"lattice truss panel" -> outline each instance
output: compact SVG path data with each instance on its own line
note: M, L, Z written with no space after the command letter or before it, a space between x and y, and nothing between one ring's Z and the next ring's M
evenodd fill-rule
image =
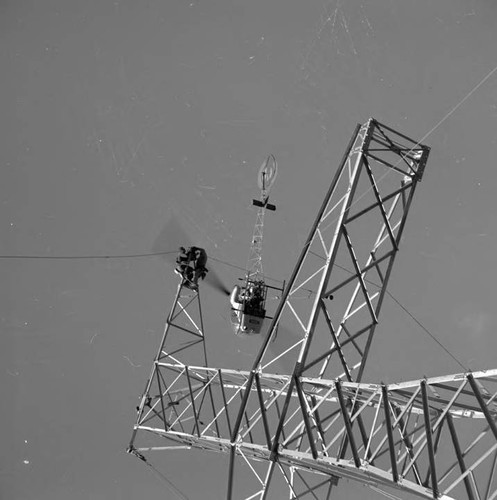
M421 180L430 149L372 119L357 127L316 218L250 372L208 367L199 294L179 288L140 407L129 450L142 454L149 450L191 447L230 453L226 498L281 498L281 488L287 488L289 498L327 498L340 476L374 486L390 485L428 498L461 493L469 498L497 498L493 483L497 446L494 419L494 388L484 389L484 383L494 382L496 373L465 375L385 386L360 383L401 236L417 183ZM292 343L273 342L291 330ZM288 367L283 375L276 375L279 366Z
M314 377L334 378L343 372L348 380L361 379L387 285L415 188L422 176L430 149L371 119L356 131L333 181L311 230L278 311L274 324L280 323L296 334L297 340L292 351L280 354L300 363L299 373ZM273 349L264 351L259 361L266 371L276 356ZM313 300L301 300L306 296Z
M244 408L235 447L237 472L245 478L251 476L254 481L249 492L234 491L234 498L280 498L283 484L293 498L326 498L338 478L346 478L376 487L392 487L428 498L497 499L496 461L497 457L497 430L495 420L497 413L497 369L469 374L462 374L384 385L302 378L292 384L292 376L256 374L251 397ZM232 448L231 435L242 406L243 394L251 378L250 372L159 363L165 381L171 374L174 380L166 389L164 384L152 384L149 402L137 424L137 428L155 436L153 446L135 446L139 452L187 447L229 453ZM286 421L276 456L272 456L272 442L285 405ZM269 468L263 466L273 459Z
M172 308L166 320L163 337L153 365L152 370L138 408L137 422L145 423L159 418L166 427L166 411L173 410L178 403L178 395L190 390L190 400L195 404L193 395L198 389L198 383L194 376L190 377L189 368L181 361L187 359L192 365L207 366L207 359L202 312L199 292L188 289L182 280L179 284ZM136 425L129 445L132 451L137 431ZM182 367L183 373L177 377L178 367ZM165 370L163 366L175 366L175 369ZM177 394L179 384L183 384L184 388Z

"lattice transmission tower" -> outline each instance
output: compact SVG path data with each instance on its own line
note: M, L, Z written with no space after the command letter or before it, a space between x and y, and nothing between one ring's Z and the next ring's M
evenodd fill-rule
M209 366L199 291L186 290L180 283L138 412L128 451L147 461L149 451L191 448L229 454L229 465L226 476L226 499L331 499L332 487L343 477L379 489L390 488L428 498L459 498L494 500L497 496L496 466L497 460L496 392L497 370L462 374L390 384L364 382L365 368L392 268L415 190L423 175L430 148L372 119L357 127L334 176L273 317L250 370ZM291 345L272 342L286 330L293 332ZM280 366L293 366L282 374Z

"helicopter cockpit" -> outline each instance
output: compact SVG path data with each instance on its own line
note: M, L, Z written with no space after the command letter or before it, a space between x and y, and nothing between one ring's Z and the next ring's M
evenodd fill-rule
M248 279L243 287L236 285L233 289L230 296L230 302L232 307L231 316L231 323L234 333L241 336L256 334L260 333L266 314L265 306L267 293L267 287L263 280L254 280Z

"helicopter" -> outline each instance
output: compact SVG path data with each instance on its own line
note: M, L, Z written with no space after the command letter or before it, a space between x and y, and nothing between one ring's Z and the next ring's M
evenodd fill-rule
M243 286L235 285L231 293L225 289L210 283L229 296L231 308L231 324L235 334L242 336L260 333L265 319L270 317L266 315L266 301L269 288L282 291L282 288L274 287L266 283L263 279L254 277L248 273L245 278L238 278L244 282ZM186 248L181 245L176 260L175 273L182 277L182 286L194 291L198 291L198 283L199 279L205 280L208 270L205 266L208 258L205 249L193 246Z
M176 258L174 271L182 278L182 286L196 292L198 291L198 281L206 279L207 284L229 297L229 305L231 310L230 321L233 332L238 336L247 336L261 333L265 319L273 319L267 315L266 303L268 296L268 291L272 289L282 292L284 287L272 286L267 283L262 269L262 245L265 210L276 211L276 206L269 202L269 193L277 175L278 165L274 155L270 154L263 163L258 172L257 181L260 192L260 199L252 199L252 205L258 207L257 215L245 276L239 279L242 283L234 286L231 292L224 285L215 272L211 271L207 277L208 270L206 266L208 258L205 249L196 246L180 247ZM188 241L186 235L172 217L169 225L165 227L154 246L154 250L160 250L168 241L181 238L184 242Z
M271 318L266 315L266 302L269 289L283 290L283 288L273 287L265 282L262 264L262 245L265 210L276 211L276 205L269 203L269 193L277 175L278 165L274 155L270 154L260 167L258 174L258 185L261 194L259 200L253 199L252 204L258 208L256 223L254 229L245 278L238 278L244 283L240 285L235 285L230 295L231 313L230 317L232 329L237 336L247 336L261 333L265 318Z

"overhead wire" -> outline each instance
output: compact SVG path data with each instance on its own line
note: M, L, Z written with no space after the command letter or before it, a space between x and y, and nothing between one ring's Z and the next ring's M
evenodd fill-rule
M125 254L93 255L56 255L14 254L0 255L0 260L4 259L21 260L25 259L26 260L32 259L33 260L104 260L121 259L144 258L174 254L177 254L177 250L172 251L156 252L145 253ZM215 261L232 268L246 272L245 268L217 258L209 256L209 260ZM266 276L267 279L277 282L282 283L282 281Z
M449 349L444 346L442 342L437 339L415 316L392 294L387 290L386 292L391 299L428 335L462 368L466 372L470 371Z
M18 255L14 254L4 255L0 255L0 260L105 260L147 258L168 255L178 253L174 251L111 255L82 255L78 256L72 255ZM496 66L476 85L440 120L432 127L412 149L417 146L428 137L460 107L475 92L497 71L497 66ZM391 299L429 336L458 364L466 371L468 370L428 329L391 293L387 290L386 292ZM170 490L179 498L183 500L189 500L171 481L150 463L146 460L145 464L164 481ZM238 270L246 271L246 269L214 257L209 259ZM391 499L399 499L399 497L371 485L371 489L378 492ZM361 198L374 188L371 187L357 199L354 201L353 205L359 202ZM391 171L387 171L379 180L381 181ZM336 265L346 271L350 271L338 265ZM371 282L374 286L380 286Z
M496 66L486 74L461 100L454 106L426 133L423 136L407 153L408 154L421 144L427 138L444 122L472 95L497 71L497 66ZM451 357L466 371L468 370L438 339L397 300L389 291L386 292L429 336L442 347L447 354ZM350 208L356 204L373 189L372 185L361 194L351 203ZM390 169L377 179L377 183L381 182L388 175L394 170ZM402 157L394 166L395 168L402 161ZM330 222L332 224L338 220L339 216Z
M147 253L96 255L75 256L67 255L57 255L53 256L39 255L0 255L0 259L7 259L60 260L100 260L123 259L146 258L174 254L178 253L176 251L153 252ZM386 293L424 332L428 335L465 371L470 371L441 341L437 339L435 335L426 327L391 293L387 289ZM225 265L232 268L246 272L246 269L242 267L214 257L209 257L209 259ZM352 274L353 272L340 265L334 264L339 268ZM369 280L364 280L379 288L379 285ZM281 280L277 280L273 278L268 278L274 281L281 282ZM311 290L306 290L311 293L315 293Z
M385 491L380 488L376 487L372 485L369 485L370 488L375 491L381 494L390 500L402 500L401 498L397 496L392 493L388 492Z
M176 253L176 251L169 251L167 252L157 252L137 254L115 255L64 256L19 255L0 255L0 259L37 259L68 260L115 259L144 258L172 254ZM446 120L476 91L497 71L497 65L489 72L448 112L411 148L411 151L429 136ZM466 371L469 370L456 357L402 304L387 290L386 292L399 307L415 321L418 326L436 342L450 357ZM243 267L235 265L214 257L210 257L210 259L236 269L246 271ZM371 186L354 201L351 206L359 202L373 187ZM389 170L379 178L378 182L384 179L392 171ZM397 164L401 162L400 158ZM347 269L341 268L347 271Z
M411 153L417 147L427 138L446 120L477 90L497 71L497 66L496 66L491 70L449 111L426 133L423 136L410 150L405 153L407 155ZM371 191L374 189L372 185L362 193L351 203L350 208L354 206ZM376 180L377 184L387 177L395 169L393 168L388 170ZM396 167L400 164L404 157L401 157L392 167ZM338 220L340 216L336 216L330 223L330 225ZM309 246L310 242L308 242Z
M181 500L189 500L188 497L183 494L168 478L155 467L147 460L145 458L144 462L158 477L162 479L170 491L175 494L175 496Z
M497 71L497 65L492 70L475 85L453 108L445 114L443 118L438 121L410 150L405 153L407 155L410 153L424 141L445 121L476 91ZM371 186L355 199L351 206L351 207L358 203L361 199L373 189L373 186ZM386 177L395 169L389 169L377 179L377 183L381 182ZM394 167L398 166L402 162L403 157L398 160ZM337 218L332 223L338 220L338 215Z
M497 71L497 65L492 70L475 85L452 109L444 115L444 117L440 120L426 133L423 136L410 150L404 154L408 155L426 139L446 120L478 89ZM354 206L371 191L374 189L372 185L362 193L351 203L350 208ZM376 180L377 184L387 177L395 169L393 168L388 170ZM405 157L401 157L393 166L394 167L398 166ZM340 216L337 216L329 223L332 224L338 220Z
M157 252L134 254L112 255L61 256L33 255L0 255L1 260L13 259L50 260L104 260L117 259L144 258L172 254L176 253L176 251L169 251L165 252ZM445 121L494 74L497 70L497 66L495 66L454 106L414 145L411 151L418 146L428 137ZM416 318L387 290L388 295L436 342L467 372L467 368ZM211 260L224 264L230 267L245 271L243 267L232 264L217 258L211 257ZM371 186L354 201L351 206L359 202L373 187ZM392 171L390 169L378 179L378 182L384 179ZM401 160L399 159L398 164Z
M481 80L440 120L411 148L410 152L416 147L420 145L427 138L444 122L476 91L497 71L497 66L496 66ZM386 292L391 299L427 334L458 364L466 371L468 370L442 343L390 292L387 289ZM369 486L374 490L382 494L386 497L392 499L399 499L399 497L373 486ZM242 267L231 264L216 258L210 259L234 268L245 271ZM373 187L371 187L359 196L352 204L353 205L359 202ZM378 183L385 178L392 170L388 170L385 174L378 179ZM163 478L170 484L170 482L167 478ZM400 158L397 164L401 162ZM156 470L157 474L160 472Z
M23 260L21 259L44 260L93 260L118 259L141 258L148 258L148 257L165 255L178 253L175 251L168 251L166 252L138 253L133 254L101 255L84 255L80 256L74 255L24 255L20 254L0 255L0 259L16 259Z
M407 315L428 335L461 367L466 372L470 370L462 363L459 360L448 348L444 346L442 342L437 339L435 335L416 318L391 292L387 288L386 293ZM382 288L379 284L367 279L364 280L364 281L378 288ZM342 266L335 264L335 266L351 274L355 274L354 272L349 270Z
M497 71L497 65L479 82L440 120L411 148L410 152L419 145L428 137L445 121L475 92ZM458 364L466 371L468 370L432 333L391 293L387 290L386 292L391 299L427 334ZM382 494L386 497L392 499L398 499L399 497L373 486L369 486L374 490ZM246 271L242 267L231 264L215 258L210 259L243 271ZM363 193L351 204L353 205L359 202L373 187L371 187ZM384 179L392 170L388 170L385 174L378 179L378 182ZM166 477L162 478L170 485L172 485ZM401 162L400 158L397 164ZM160 472L156 470L157 474Z
M230 263L214 257L209 256L209 260L212 260L223 264L229 267L240 270L244 272L248 271L244 267L233 264Z

